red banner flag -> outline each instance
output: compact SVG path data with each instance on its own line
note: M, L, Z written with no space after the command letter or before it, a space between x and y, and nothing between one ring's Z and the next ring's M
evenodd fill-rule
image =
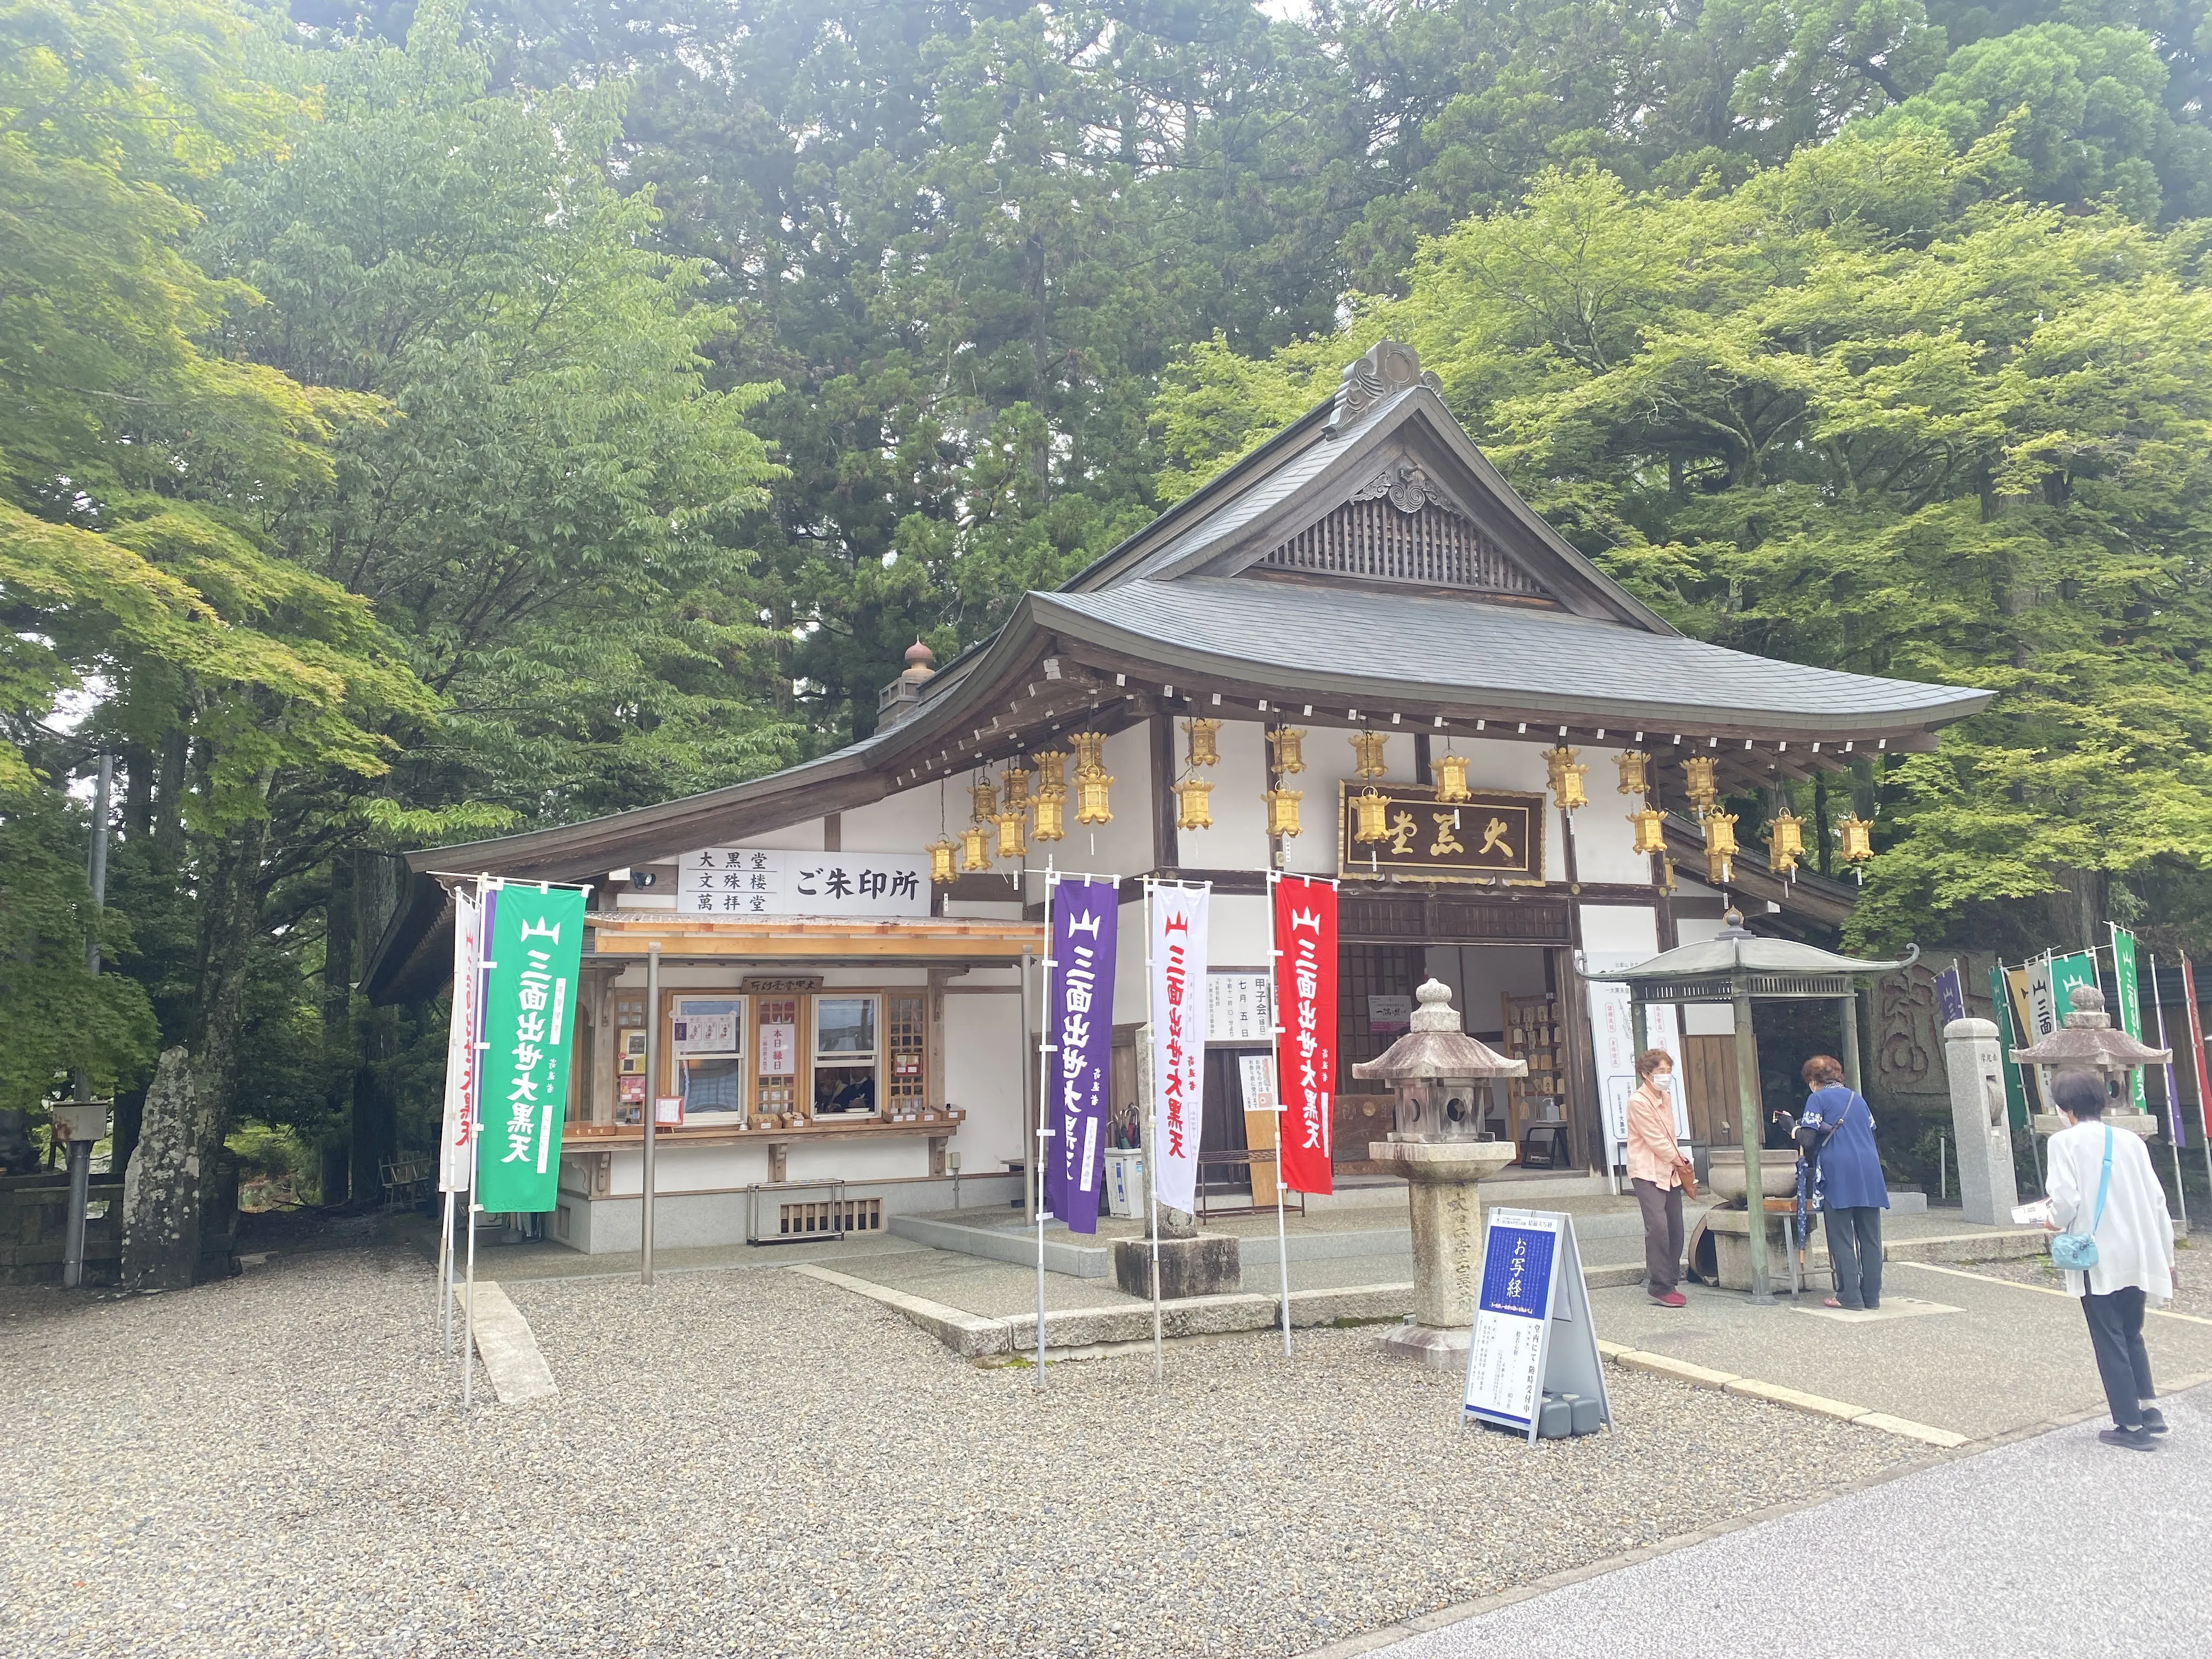
M2209 1096L2205 1087L2205 1050L2191 964L2185 955L2182 957L2182 975L2191 1057L2191 1074L2197 1085L2200 1118L2208 1140L2212 1140L2212 1096Z
M1279 1138L1281 1182L1288 1190L1326 1195L1332 1192L1331 1115L1337 1061L1338 895L1334 883L1284 875L1274 882L1273 898L1278 1096L1283 1108Z

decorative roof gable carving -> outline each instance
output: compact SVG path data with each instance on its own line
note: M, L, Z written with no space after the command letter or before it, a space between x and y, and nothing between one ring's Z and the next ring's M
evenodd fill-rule
M1539 582L1483 537L1471 519L1433 491L1418 469L1403 463L1387 471L1343 506L1271 549L1251 569L1263 573L1278 571L1527 599L1550 599Z
M1421 371L1418 356L1412 347L1392 338L1379 343L1342 370L1328 429L1332 436L1340 434L1389 397L1420 384L1441 392L1443 385L1437 375Z

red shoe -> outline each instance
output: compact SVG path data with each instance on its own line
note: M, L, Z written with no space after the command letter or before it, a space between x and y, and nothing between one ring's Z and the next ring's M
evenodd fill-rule
M1686 1305L1686 1297L1678 1291L1673 1291L1662 1295L1655 1295L1650 1298L1656 1304L1669 1308L1681 1308Z

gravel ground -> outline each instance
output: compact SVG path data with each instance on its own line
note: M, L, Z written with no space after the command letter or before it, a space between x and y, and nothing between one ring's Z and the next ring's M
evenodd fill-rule
M1616 1434L1535 1447L1455 1424L1452 1380L1380 1360L1361 1331L1307 1332L1287 1366L1269 1333L1174 1346L1162 1388L1142 1357L1055 1368L1039 1393L1027 1369L975 1370L889 1313L800 1276L771 1270L690 1275L646 1292L617 1281L511 1285L563 1393L541 1406L459 1412L457 1385L437 1362L428 1274L402 1253L349 1250L282 1259L238 1280L161 1298L67 1302L54 1291L0 1292L0 1386L17 1406L0 1553L0 1655L1286 1655L1784 1499L1802 1499L1923 1456L1908 1442L1615 1370Z

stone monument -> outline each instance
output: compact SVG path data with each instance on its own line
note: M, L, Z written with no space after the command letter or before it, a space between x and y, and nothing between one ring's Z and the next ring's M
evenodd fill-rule
M1480 1290L1485 1224L1478 1184L1516 1160L1514 1143L1478 1139L1496 1079L1527 1075L1526 1060L1509 1059L1464 1034L1448 987L1432 978L1419 987L1408 1031L1376 1060L1353 1066L1353 1076L1392 1085L1395 1126L1386 1141L1370 1143L1369 1158L1408 1182L1415 1279L1413 1320L1382 1338L1384 1352L1446 1370L1464 1367Z
M1151 1028L1145 1025L1136 1033L1137 1112L1146 1178L1145 1198L1155 1206L1159 1263L1159 1296L1164 1302L1241 1290L1241 1241L1234 1236L1202 1233L1191 1213L1159 1203L1152 1198L1150 1173L1153 1166L1153 1115ZM1110 1257L1117 1287L1126 1294L1148 1300L1152 1297L1151 1270L1153 1240L1150 1236L1113 1241Z
M2014 1161L2002 1079L1998 1028L1991 1021L1970 1018L1950 1021L1944 1029L1945 1054L1963 1219L1979 1224L2009 1225L2011 1210L2018 1201Z

